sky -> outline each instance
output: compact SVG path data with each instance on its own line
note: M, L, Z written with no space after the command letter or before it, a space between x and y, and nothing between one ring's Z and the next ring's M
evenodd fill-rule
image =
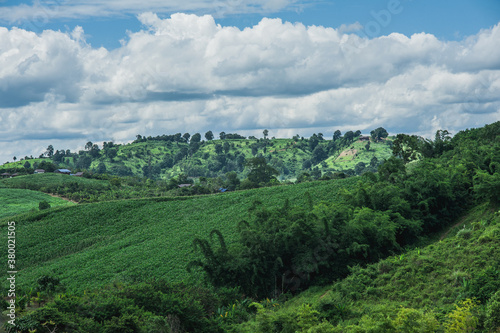
M453 133L468 128L478 127L500 120L500 0L361 0L339 1L315 0L146 0L52 0L22 1L0 0L0 164L27 156L40 156L50 144L56 149L79 151L89 140L100 145L104 142L128 143L139 134L144 136L181 133L227 132L262 137L262 129L268 129L271 137L309 136L321 132L328 138L336 131L359 130L366 134L381 125L391 134L404 133L432 137L437 130L446 129Z

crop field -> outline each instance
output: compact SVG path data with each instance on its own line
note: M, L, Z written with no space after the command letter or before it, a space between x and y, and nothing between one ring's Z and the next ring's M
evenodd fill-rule
M107 181L98 180L72 176L62 174L50 173L46 173L44 174L35 174L20 176L12 178L4 179L0 180L0 186L16 188L40 188L46 186L46 187L55 185L58 186L76 182L79 184L101 186L109 184Z
M256 199L268 207L280 207L288 197L291 205L305 205L308 201L306 193L310 194L313 202L338 200L340 191L356 182L356 178L349 179L315 182L193 197L128 200L79 205L71 207L28 214L16 217L16 232L18 279L20 286L31 286L40 275L56 276L71 290L84 290L106 284L113 280L143 279L155 277L177 282L190 277L185 268L188 263L199 256L193 252L192 242L195 237L207 237L215 227L220 230L229 244L237 238L236 224L249 216L248 209ZM5 238L7 218L0 222L1 235ZM201 277L195 274L194 278Z
M43 201L47 201L52 207L74 205L74 204L68 201L35 191L23 189L16 189L0 188L0 200L1 204L0 211L0 218L3 218L32 211L38 211L39 202Z

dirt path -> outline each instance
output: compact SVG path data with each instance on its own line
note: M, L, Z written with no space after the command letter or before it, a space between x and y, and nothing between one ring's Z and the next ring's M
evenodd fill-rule
M440 238L440 240L442 240L446 238L451 231L452 230L456 227L458 227L464 223L465 223L465 216L464 216L455 224L449 228L448 229Z

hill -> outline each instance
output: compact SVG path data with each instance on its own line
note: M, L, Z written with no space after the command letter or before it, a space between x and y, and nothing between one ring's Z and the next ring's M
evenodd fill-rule
M236 225L247 216L247 212L255 200L261 200L266 207L282 206L286 199L298 205L306 205L308 192L316 203L321 200L335 200L342 188L352 186L354 179L323 181L234 192L216 195L190 197L111 201L49 210L16 217L17 247L21 249L18 259L19 283L26 286L34 283L38 277L44 275L57 276L70 290L81 290L105 284L117 279L156 277L176 281L187 278L186 265L193 257L192 243L194 238L203 236L215 228L219 229L230 243L236 236ZM3 220L1 229L5 231L7 221Z
M484 317L493 315L488 313L488 302L495 292L500 295L500 212L496 206L480 205L471 210L460 219L460 225L452 230L447 238L421 248L416 248L397 256L393 256L365 267L358 266L351 268L351 273L347 278L324 287L312 288L277 307L262 309L253 322L245 322L234 330L238 332L285 332L298 330L316 332L460 332L472 331L475 327L477 331L492 332L484 328ZM495 318L500 319L498 312ZM482 317L483 324L478 321ZM464 330L460 329L469 326Z
M305 138L297 136L292 139L268 139L244 138L237 135L227 135L224 139L202 141L189 136L183 137L179 135L166 135L155 137L138 137L134 142L127 144L116 144L112 142L104 142L101 146L91 142L87 143L86 150L75 153L65 149L56 150L50 145L45 155L51 158L32 158L26 157L17 162L7 163L0 167L0 171L14 170L28 173L41 166L47 168L46 162L51 162L62 168L68 168L74 170L85 170L101 174L106 173L118 176L137 176L155 179L168 179L183 174L189 177L220 177L230 172L236 172L241 180L250 172L246 164L247 160L253 157L265 157L268 164L277 169L280 175L279 180L294 180L302 173L312 174L315 180L327 173L344 172L353 175L368 171L375 171L377 166L391 156L391 139L361 141L361 133L349 131L333 140L326 140L321 133ZM357 152L346 159L341 156L345 150ZM365 147L370 142L368 151ZM362 164L356 169L358 163Z
M20 249L18 259L20 297L18 311L24 332L47 329L68 331L109 332L173 331L182 332L449 332L473 331L494 332L500 327L499 205L500 181L500 121L479 129L462 130L452 138L446 131L437 131L434 141L398 133L392 144L393 157L388 158L375 173L365 172L362 165L355 165L363 176L199 196L111 201L48 210L16 217L16 240ZM357 154L350 141L335 160L348 159ZM318 138L312 156L326 157ZM0 221L4 236L7 220Z

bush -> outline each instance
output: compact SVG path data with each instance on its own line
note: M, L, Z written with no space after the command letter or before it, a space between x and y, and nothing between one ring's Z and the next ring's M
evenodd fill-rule
M392 323L398 332L417 333L436 332L439 326L438 321L432 313L424 313L421 311L415 309L407 308L402 307L399 311L397 316Z
M44 201L39 202L39 210L43 210L48 209L51 207L49 203L48 202L44 200Z
M494 332L500 330L500 289L490 299L487 306L486 313L485 328L489 331Z

